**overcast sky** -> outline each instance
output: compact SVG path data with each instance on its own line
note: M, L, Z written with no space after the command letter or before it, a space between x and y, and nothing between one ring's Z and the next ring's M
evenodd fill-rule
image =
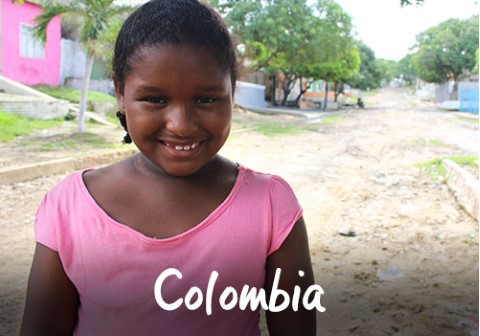
M409 49L415 42L415 35L450 18L467 18L474 14L478 14L479 8L476 0L426 0L423 6L418 7L414 6L400 8L400 0L336 0L352 17L357 33L357 37L374 51L377 58L391 59L397 61L407 55Z

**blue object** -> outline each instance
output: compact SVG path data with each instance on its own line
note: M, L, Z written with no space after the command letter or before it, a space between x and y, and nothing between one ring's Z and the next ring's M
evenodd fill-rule
M476 89L460 89L459 92L459 100L460 104L459 111L478 114L479 112L479 92L478 88Z

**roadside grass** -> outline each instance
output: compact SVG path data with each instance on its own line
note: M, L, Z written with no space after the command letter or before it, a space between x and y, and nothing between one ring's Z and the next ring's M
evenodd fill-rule
M473 118L462 116L457 115L456 117L458 120L466 122L475 124L479 124L479 120L478 117L474 118Z
M321 123L324 124L330 125L331 124L335 124L343 120L343 117L339 115L331 115L333 116L328 116L324 118L321 119Z
M443 148L450 147L450 145L440 140L436 139L422 139L415 142L421 145L428 146L441 147Z
M254 129L255 131L267 136L271 136L292 135L302 133L304 130L304 128L293 125L283 123L273 122L259 122L254 125Z
M81 133L63 134L41 139L37 139L27 146L32 146L32 149L36 148L39 151L46 151L44 152L67 150L79 150L92 148L99 149L97 148L108 149L119 148L123 145L119 142L117 143L113 143L101 135L90 132L85 132Z
M232 128L235 138L239 133L247 131L256 132L266 136L283 136L296 135L305 132L317 132L323 127L341 122L344 118L344 116L336 114L313 120L309 120L305 118L301 118L290 116L276 116L278 115L269 116L250 114L233 117L232 123L237 127Z
M361 92L361 96L364 97L369 97L374 96L380 93L380 90L378 89L375 89L371 90L362 90Z
M442 163L443 159L448 159L454 162L460 166L467 167L479 168L479 158L475 156L470 156L466 155L462 156L456 156L438 157L428 161L417 164L417 167L426 172L429 173L432 178L438 180L445 181L446 175L446 170Z
M46 94L56 98L66 100L78 104L80 100L80 90L70 88L62 87L58 87L43 85L37 85L31 87ZM115 97L101 92L93 91L89 91L86 99L90 102L110 102L115 103L116 101Z
M28 135L34 131L39 130L46 129L59 126L64 122L64 118L57 118L49 120L36 119L32 118L27 118L11 114L5 113L0 110L0 142L7 142L13 140L15 137L20 136Z
M119 125L120 128L120 126L119 119L113 114L109 112L108 111L105 115L105 119L109 122L115 125ZM92 125L98 125L98 122L94 120L87 117L86 123Z
M260 133L267 136L278 136L287 135L298 134L304 131L304 128L300 126L290 122L283 122L278 120L274 120L268 121L264 119L263 120L259 120L254 117L252 118L243 119L235 118L233 121L234 124L240 127L240 130L243 129Z

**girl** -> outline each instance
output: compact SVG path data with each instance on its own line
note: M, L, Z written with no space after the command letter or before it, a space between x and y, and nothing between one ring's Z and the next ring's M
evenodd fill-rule
M217 155L230 133L232 104L238 72L235 50L226 27L213 10L197 0L152 0L135 11L125 22L119 34L114 51L113 74L120 117L128 133L126 140L133 140L140 153L108 167L74 173L48 192L38 211L35 226L37 244L30 277L22 329L24 335L259 335L259 306L224 305L246 286L266 291L268 297L277 288L292 297L296 286L303 292L314 282L310 261L305 225L301 217L301 209L290 187L279 177L255 172ZM297 312L292 305L276 313L267 311L268 328L272 335L315 335L315 310L306 310L300 302Z

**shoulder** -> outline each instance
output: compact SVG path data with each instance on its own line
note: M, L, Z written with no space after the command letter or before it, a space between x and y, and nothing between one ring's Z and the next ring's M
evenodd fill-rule
M126 159L113 164L96 169L92 169L84 172L82 177L82 181L87 190L92 194L96 190L104 190L108 192L113 192L112 188L114 188L119 184L118 181L123 181L122 185L123 184L130 179L126 178L131 174L132 160L132 156Z
M294 194L293 190L289 183L282 177L277 175L255 171L255 170L239 165L239 171L243 174L243 178L246 184L254 186L258 188L267 189L272 194L285 193Z
M86 170L81 170L75 172L68 175L62 180L47 192L46 196L52 198L63 198L71 196L74 197L75 194L82 189L82 176Z

